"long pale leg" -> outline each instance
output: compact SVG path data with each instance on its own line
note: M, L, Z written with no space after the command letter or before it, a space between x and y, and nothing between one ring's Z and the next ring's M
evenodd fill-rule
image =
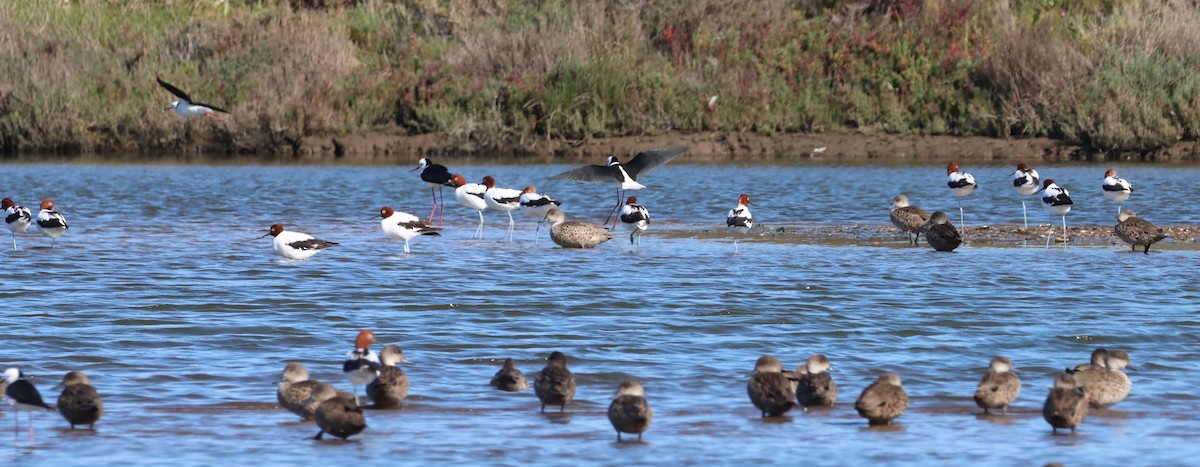
M544 221L544 219L539 221L538 220L537 226L535 230L535 245L537 245L539 239L540 233L540 228Z
M959 197L958 202L960 209L960 229L964 237L965 236L966 230L964 211L962 206L961 199Z
M737 238L735 235L734 241L735 249L735 253L738 253L738 245Z
M15 232L12 233L13 241L13 245L14 251L17 251L18 249L15 234Z
M482 232L484 224L483 211L478 211L479 218L480 220L475 236L471 237L474 239L482 239Z
M510 212L509 210L508 215L510 218L510 222L507 234L507 241L512 244L513 238L513 234L515 223L511 210Z
M406 254L410 253L410 249L408 240L405 240L404 243L404 251Z
M1064 242L1068 241L1068 234L1066 225L1065 220L1065 213L1062 217L1063 234L1064 238Z
M1028 224L1027 213L1026 202L1022 200L1023 211L1024 223L1024 227L1027 231L1028 229Z

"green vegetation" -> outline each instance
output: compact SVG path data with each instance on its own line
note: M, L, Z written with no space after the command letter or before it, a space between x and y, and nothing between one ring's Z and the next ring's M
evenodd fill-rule
M697 131L776 133L857 131L867 133L975 135L1002 137L1043 136L1109 151L1148 151L1200 136L1200 7L1189 1L1041 0L827 0L697 1L529 0L7 0L0 7L0 152L219 149L233 153L293 150L304 136L435 133L462 150L531 151L547 140L574 142L598 137ZM198 118L182 122L165 108L171 97L154 83L155 74L234 114L225 125ZM720 96L716 110L706 106L712 95Z

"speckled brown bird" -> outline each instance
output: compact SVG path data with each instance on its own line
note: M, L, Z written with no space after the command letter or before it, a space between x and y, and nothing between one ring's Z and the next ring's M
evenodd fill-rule
M88 425L88 429L94 429L94 425L104 413L103 402L96 390L90 383L90 379L80 371L71 371L64 376L61 384L63 389L57 401L57 407L59 412L70 425L73 430L76 425Z
M877 381L866 388L860 395L855 403L855 409L862 417L867 418L870 426L883 425L890 425L892 420L902 415L908 407L909 399L901 383L900 375L893 373L884 373Z
M1051 389L1043 407L1042 413L1044 418L1052 427L1052 432L1057 434L1057 429L1070 429L1072 434L1087 414L1088 408L1087 398L1077 389L1074 374L1061 373L1055 376L1055 385Z
M403 370L397 365L401 363L411 363L405 357L402 349L396 345L385 345L379 353L381 364L378 377L366 385L367 396L373 401L375 408L393 408L399 406L403 400L407 397L409 389L409 379Z
M1127 209L1122 209L1118 216L1118 221L1114 228L1115 235L1130 245L1134 252L1139 245L1144 247L1143 254L1148 254L1151 245L1168 237L1166 232L1149 222L1138 217L1134 211Z
M535 393L541 403L541 411L543 413L546 405L560 405L560 412L565 411L565 405L572 401L576 391L576 384L573 376L567 367L567 357L559 351L555 351L549 357L546 365L536 377L534 387Z
M608 409L608 417L612 425L617 432L617 440L621 441L621 433L636 434L641 442L642 434L651 426L653 414L649 404L645 397L644 388L638 381L627 380L620 385L615 396Z
M518 391L525 390L529 388L527 381L519 369L516 368L513 358L507 358L504 362L501 369L497 371L491 380L489 385L504 391Z
M286 365L277 392L277 400L280 406L305 420L312 419L319 404L337 395L335 388L329 384L309 379L309 374L303 363L291 362Z
M806 408L811 407L832 407L836 402L838 395L838 387L829 372L832 367L827 357L821 353L810 356L803 367L803 371L797 371L797 381L796 396L798 404Z
M782 371L782 363L777 357L769 355L763 355L756 361L755 370L747 386L747 393L754 406L759 409L763 418L770 416L780 416L793 408L796 402L795 391L791 383Z
M992 357L989 367L989 371L980 382L974 396L974 400L979 407L984 409L984 413L988 414L990 410L1000 409L1003 413L1007 415L1007 408L1019 395L1021 388L1021 382L1018 376L1012 372L1012 364L1009 358L1001 356Z
M908 197L904 194L899 194L894 197L891 205L890 214L890 219L893 224L907 235L912 246L918 244L920 234L928 229L925 224L930 220L931 214L928 212L918 207L910 205ZM909 236L909 234L915 234L915 236Z

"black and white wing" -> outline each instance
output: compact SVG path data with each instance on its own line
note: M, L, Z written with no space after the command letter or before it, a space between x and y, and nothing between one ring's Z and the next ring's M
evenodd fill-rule
M587 182L600 182L611 183L619 180L619 173L616 168L603 165L585 165L553 176L548 179L553 180L565 180Z
M670 148L656 148L643 151L638 154L626 163L622 164L629 176L636 181L639 175L644 174L657 167L662 165L687 152L689 148L685 147L672 147Z
M156 79L159 85L167 90L181 100L189 102L195 104L199 104L192 101L188 94L176 87L164 81L160 78L156 77Z

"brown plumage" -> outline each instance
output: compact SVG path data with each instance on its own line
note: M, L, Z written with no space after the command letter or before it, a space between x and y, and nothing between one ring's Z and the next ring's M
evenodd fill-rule
M538 375L534 385L535 393L541 403L541 411L543 413L546 405L560 405L560 412L565 411L565 405L572 401L576 391L576 385L572 374L567 368L567 357L560 352L555 351L548 358L548 362Z
M980 382L975 393L974 400L979 407L984 409L985 414L994 409L1000 409L1007 415L1007 408L1019 395L1021 388L1020 378L1012 372L1012 363L1007 357L997 356L992 358L989 367L989 371Z
M513 358L507 358L504 363L501 369L497 371L491 380L489 385L504 391L521 391L529 388L527 381L519 369L516 368Z
M787 377L783 374L781 361L775 356L765 355L756 360L755 371L748 383L747 390L748 396L755 407L759 409L763 418L770 416L780 416L793 408L796 400L795 390Z
M1073 434L1078 424L1082 422L1088 411L1088 404L1087 399L1076 387L1075 375L1064 373L1055 376L1055 385L1051 389L1043 407L1043 417L1052 427L1052 432L1057 434L1057 429L1070 429Z
M855 409L861 416L868 419L870 425L890 425L892 420L901 416L908 407L909 401L907 394L901 384L900 376L895 373L886 373L862 392L855 403Z
M1129 356L1125 351L1115 350L1106 353L1104 369L1091 367L1078 371L1073 374L1076 385L1087 398L1090 408L1105 408L1122 401L1128 396L1131 390L1132 383L1123 370L1129 363Z
M286 365L277 392L277 401L282 407L305 420L312 419L319 404L337 395L335 388L328 384L309 379L309 374L303 363L293 362Z
M1075 367L1066 369L1065 373L1074 373L1089 369L1102 369L1106 368L1106 361L1108 357L1107 350L1103 348L1097 348L1091 353L1090 362L1088 363L1076 365Z
M614 238L603 226L577 221L566 221L564 212L556 208L550 208L545 219L551 223L550 236L555 243L564 248L592 248Z
M910 206L908 198L905 194L899 194L893 198L890 213L891 222L902 231L907 233L915 233L916 235L909 238L911 246L918 244L920 234L928 229L925 224L930 220L930 213L918 207Z
M1144 247L1144 254L1148 254L1151 245L1169 236L1163 230L1136 216L1135 212L1125 208L1118 214L1118 222L1114 228L1115 234L1129 245L1134 252L1139 245Z
M396 365L400 363L409 363L400 347L396 345L386 345L381 350L379 356L382 365L376 378L366 386L367 395L373 402L375 408L393 408L399 406L403 400L407 397L409 388L409 381L404 371Z
M949 252L952 251L962 244L962 240L961 236L955 227L950 223L947 215L941 211L937 211L932 214L929 221L924 224L927 229L926 233L927 243L937 251Z
M351 436L361 433L367 426L364 414L357 404L356 397L352 394L340 391L336 396L319 404L315 413L315 421L321 431L313 438L318 440L322 439L323 434L327 433L344 440Z
M829 373L831 366L827 357L822 354L816 354L809 357L802 371L797 370L797 378L796 397L798 404L804 407L832 407L836 402L838 394L837 384Z
M73 429L78 425L87 424L89 429L94 429L94 424L103 414L103 401L93 386L90 385L90 379L80 371L73 371L66 374L62 381L63 389L57 401L57 408L60 413Z
M620 385L615 396L608 409L608 417L612 425L617 432L617 440L621 442L621 433L638 434L638 441L642 440L642 435L651 425L653 417L652 411L644 395L644 388L637 381L627 380Z

